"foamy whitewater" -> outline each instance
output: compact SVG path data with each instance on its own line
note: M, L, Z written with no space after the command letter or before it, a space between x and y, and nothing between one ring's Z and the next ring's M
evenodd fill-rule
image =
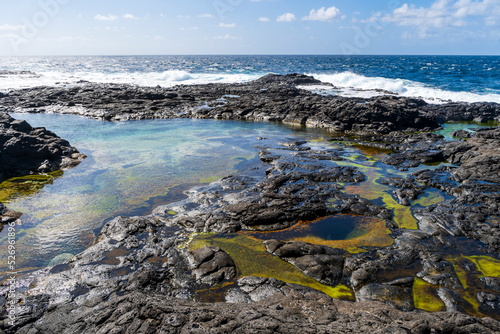
M12 89L27 88L39 86L59 86L77 85L86 81L105 83L122 83L149 86L171 87L179 84L238 83L250 81L271 73L301 73L311 75L320 80L333 86L302 87L319 93L344 96L369 97L386 94L420 98L432 103L439 103L451 101L474 102L500 102L500 57L462 56L273 56L129 56L117 57L0 57L0 91L6 92Z

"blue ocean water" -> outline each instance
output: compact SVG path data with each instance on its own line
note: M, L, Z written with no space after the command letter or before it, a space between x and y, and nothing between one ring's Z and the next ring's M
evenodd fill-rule
M166 87L178 84L192 84L216 82L243 82L255 79L269 73L302 73L312 75L321 80L334 84L338 89L333 93L341 95L377 95L375 91L380 89L404 96L421 97L435 103L449 100L472 102L500 102L500 56L373 56L281 55L243 56L122 56L46 57L0 57L0 64L0 90L41 85L73 84L81 80L104 82L129 83L152 86L160 85ZM33 72L17 75L12 75L1 71L28 71Z

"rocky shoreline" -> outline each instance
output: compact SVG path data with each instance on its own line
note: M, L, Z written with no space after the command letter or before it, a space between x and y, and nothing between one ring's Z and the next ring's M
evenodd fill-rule
M96 244L67 263L44 269L31 276L21 276L18 281L18 316L15 326L10 326L4 303L0 317L0 333L61 332L154 332L177 333L189 332L330 333L362 332L385 333L494 333L500 331L500 211L500 129L495 127L453 134L465 140L446 141L432 131L445 121L500 122L500 105L489 103L430 105L420 100L389 96L366 99L321 96L295 86L320 83L313 78L296 74L284 76L271 75L246 84L179 86L170 89L86 83L76 87L62 88L45 87L14 91L0 96L0 111L71 113L104 120L121 120L182 117L270 121L329 129L336 147L317 149L302 141L286 140L274 145L263 138L260 150L261 167L226 177L209 185L190 190L183 201L157 207L151 215L143 217L116 218L105 225ZM310 221L339 215L353 215L365 217L382 232L360 248L333 247L302 241L258 240L251 233L291 229L299 221ZM289 264L316 288L285 282L272 275L247 275L254 269L246 269L232 248L235 243L246 252L260 250L266 260ZM408 175L382 175L375 184L393 188L394 209L362 194L362 187L372 181L366 161L393 167L402 172L421 167ZM414 228L399 212L429 197L429 191L439 192L443 199L413 208ZM385 153L352 158L347 151L354 146ZM64 153L77 160L77 150ZM36 166L29 171L47 172ZM35 131L25 125L25 134ZM441 311L429 313L420 309Z

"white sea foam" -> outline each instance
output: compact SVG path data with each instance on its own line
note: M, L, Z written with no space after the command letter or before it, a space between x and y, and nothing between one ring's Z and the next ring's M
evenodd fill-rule
M78 84L81 80L93 82L108 83L134 84L144 86L153 86L170 87L181 84L191 85L196 84L219 83L239 83L253 80L265 75L261 73L191 73L181 70L172 70L161 72L117 72L113 73L93 72L77 72L73 73L59 72L40 72L36 75L30 74L6 75L0 75L0 91L4 92L11 89L28 88L39 86L73 85ZM367 98L392 92L401 96L422 98L431 103L441 103L449 101L478 102L495 102L500 103L500 94L494 92L483 94L479 94L468 92L457 92L444 90L409 80L378 77L368 77L347 71L333 74L309 74L322 81L333 84L336 88L323 87L319 90L314 87L303 87L324 94L329 94L345 96L353 96Z
M11 89L30 88L38 86L74 85L83 80L92 82L107 83L134 84L144 86L152 86L171 87L175 85L184 84L191 85L196 84L219 83L231 83L244 82L256 79L262 76L262 74L215 73L211 74L190 73L180 70L173 70L161 72L120 72L116 73L88 72L63 73L59 72L39 72L38 75L0 75L0 91L7 91Z
M491 93L485 94L479 94L468 92L457 92L444 90L428 86L422 83L401 79L392 79L380 77L368 77L349 72L342 72L334 74L309 74L324 82L330 83L338 88L335 90L331 90L333 94L344 96L356 96L363 97L381 95L386 93L379 90L391 92L402 96L422 98L431 103L441 103L449 101L466 102L493 102L500 103L500 94Z

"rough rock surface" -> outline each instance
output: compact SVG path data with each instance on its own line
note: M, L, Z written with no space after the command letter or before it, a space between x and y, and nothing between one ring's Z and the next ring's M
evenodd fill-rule
M26 122L22 120L15 120L7 114L0 111L0 182L10 177L26 175L34 173L48 173L59 169L72 167L77 165L85 157L78 150L70 145L66 140L62 139L52 132L42 128L33 128Z
M277 256L283 259L297 267L308 276L325 285L335 286L340 283L343 275L344 261L343 251L320 245L313 245L303 242L290 242L286 243L278 240L270 240L264 242L267 251L272 254Z
M193 272L198 280L205 284L214 285L215 283L219 283L225 280L232 280L236 275L236 268L232 258L218 247L203 247L191 251L188 258L193 268Z
M397 130L415 131L420 130L430 130L439 127L435 121L424 115L421 109L426 103L422 101L402 98L380 97L368 100L316 95L308 91L296 88L296 85L319 83L314 78L296 74L286 76L270 75L245 84L217 84L182 86L167 89L138 87L127 85L89 83L78 87L64 88L44 87L13 91L1 98L0 103L6 111L47 112L74 113L104 120L117 120L167 118L201 118L234 119L261 121L273 121L324 128L339 131L350 131L358 133L387 133Z

